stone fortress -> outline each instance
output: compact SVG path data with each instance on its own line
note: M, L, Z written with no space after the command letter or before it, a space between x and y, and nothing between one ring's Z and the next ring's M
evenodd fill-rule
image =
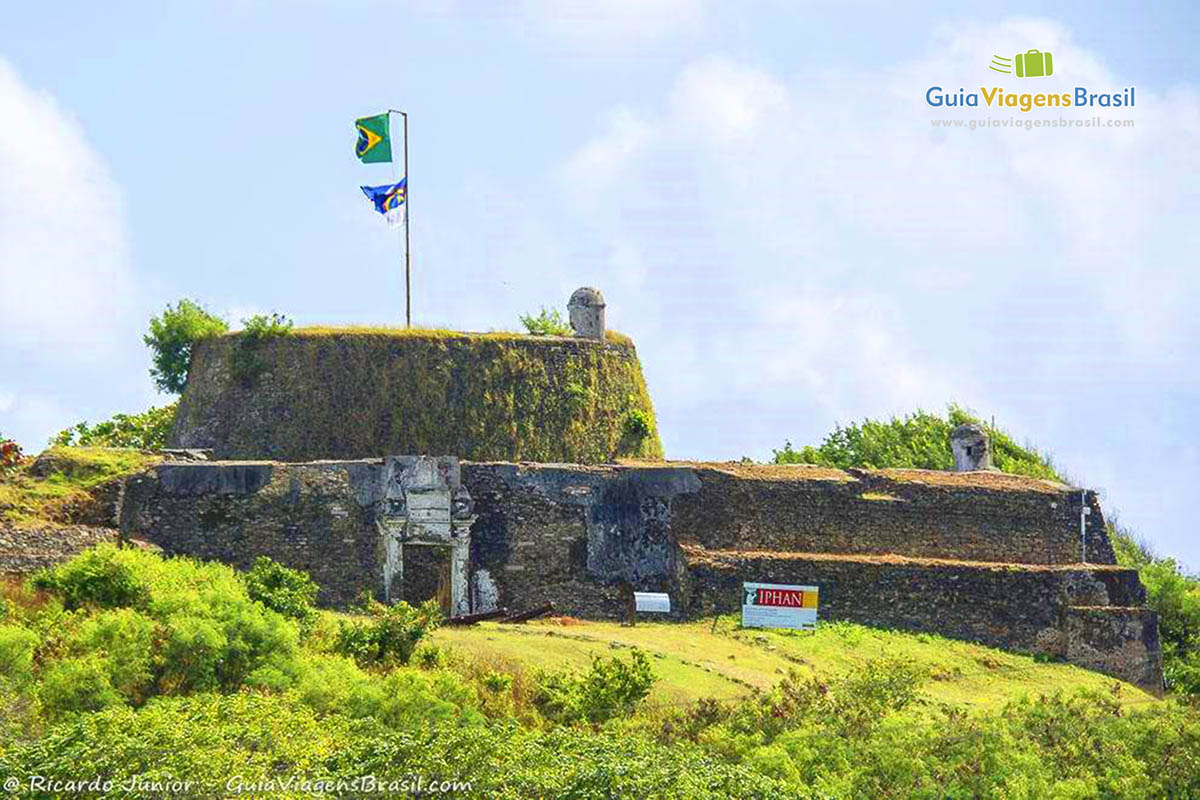
M438 599L449 615L527 609L551 601L559 612L590 619L621 616L621 587L667 592L677 620L738 610L743 580L820 586L820 618L926 632L1061 658L1160 693L1162 678L1158 625L1135 571L1117 567L1097 497L1090 491L992 470L985 431L962 425L951 438L956 470L839 470L813 466L664 462L633 344L605 331L604 299L586 287L573 294L568 308L575 336L479 338L418 332L399 335L335 332L299 357L296 343L277 341L252 382L229 375L230 343L219 339L198 349L171 437L179 456L127 480L120 508L121 535L154 543L167 551L248 567L259 554L309 572L320 586L322 603L345 607L365 589L386 602ZM350 363L356 370L294 399L297 361L313 375L333 375ZM486 397L507 408L492 424L507 426L500 437L466 407ZM447 374L430 391L415 370ZM334 412L325 428L312 409L322 406ZM526 398L521 387L541 385L545 391ZM481 349L489 352L484 369L472 360ZM518 352L508 372L494 366Z

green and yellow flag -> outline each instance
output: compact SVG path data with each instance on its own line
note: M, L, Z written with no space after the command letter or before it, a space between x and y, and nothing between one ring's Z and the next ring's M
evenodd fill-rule
M356 146L356 154L363 163L391 162L392 158L389 129L389 115L385 113L373 116L357 119L355 125L358 135Z

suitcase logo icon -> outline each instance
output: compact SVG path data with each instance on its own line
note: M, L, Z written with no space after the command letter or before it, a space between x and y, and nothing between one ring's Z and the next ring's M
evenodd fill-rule
M1015 71L1016 76L1021 78L1040 77L1045 77L1053 74L1053 61L1051 52L1043 52L1036 49L1031 49L1024 53L1018 53L1014 58L1010 58L994 55L989 67L994 71L1011 74Z

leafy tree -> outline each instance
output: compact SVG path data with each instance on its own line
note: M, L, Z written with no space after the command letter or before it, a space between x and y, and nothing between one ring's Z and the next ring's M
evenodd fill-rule
M177 405L173 403L153 408L139 414L116 414L110 420L90 425L85 421L63 430L51 439L50 444L56 446L105 447L124 447L155 451L165 447Z
M520 317L521 322L530 335L542 335L565 336L571 335L572 330L556 308L548 310L542 306L538 315L525 314Z
M190 299L182 299L174 306L168 305L161 315L150 318L150 331L142 340L153 352L153 365L150 372L158 388L163 392L178 394L182 392L186 384L193 348L197 341L225 333L228 329L227 323Z

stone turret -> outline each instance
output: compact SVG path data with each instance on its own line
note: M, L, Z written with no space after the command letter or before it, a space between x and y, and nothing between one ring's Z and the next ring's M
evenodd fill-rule
M589 287L578 288L571 296L568 305L570 324L576 336L593 339L604 340L606 325L605 318L605 301L599 290Z
M991 454L990 440L986 430L977 424L965 423L954 428L950 434L950 443L954 461L954 471L962 472L993 469Z

